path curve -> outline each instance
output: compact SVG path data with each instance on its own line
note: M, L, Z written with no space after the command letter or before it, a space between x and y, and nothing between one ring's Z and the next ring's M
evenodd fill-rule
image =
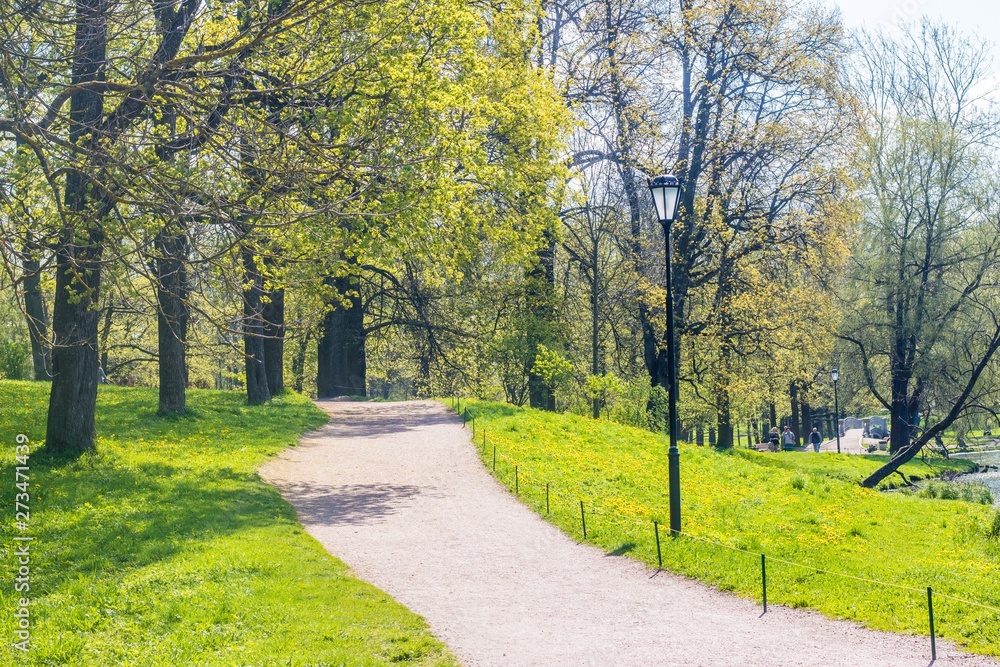
M481 465L462 422L441 404L428 401L397 403L317 401L331 416L329 425L302 438L301 443L267 464L260 472L294 505L306 530L365 579L427 619L433 632L468 666L514 666L748 665L900 665L926 667L929 662L929 638L874 632L805 611L773 606L762 618L759 605L677 576L657 574L639 563L575 542L512 497ZM937 664L998 665L985 658L963 654L939 641Z
M840 438L841 442L841 453L852 454L863 454L867 452L862 450L863 438L863 429L850 429ZM837 452L837 441L835 437L821 444L821 452Z

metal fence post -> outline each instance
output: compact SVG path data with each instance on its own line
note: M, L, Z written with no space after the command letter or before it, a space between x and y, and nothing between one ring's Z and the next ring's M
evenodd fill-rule
M662 562L661 547L658 530L658 525L657 521L654 521L654 530L659 569L662 569Z
M928 586L927 589L928 614L929 618L929 626L931 643L932 661L936 660L936 645L934 621L932 594L932 588Z
M767 611L767 585L766 562L765 554L761 553L761 570L763 609L765 614Z
M580 499L580 504L581 518L583 534L585 540L587 536L587 531L586 527L584 507L584 502Z

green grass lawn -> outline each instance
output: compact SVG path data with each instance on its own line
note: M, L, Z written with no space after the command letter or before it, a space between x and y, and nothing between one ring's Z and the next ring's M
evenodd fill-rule
M856 620L872 628L927 634L926 588L1000 608L1000 546L992 529L996 510L986 505L867 490L856 484L885 458L811 453L760 453L747 450L717 451L712 448L681 445L681 464L683 529L689 535L724 544L732 549L684 537L670 540L661 529L663 567L760 601L760 552L768 555L768 602L817 609L830 616ZM488 403L462 401L476 417L476 444L488 468L493 465L493 444L497 447L497 477L513 491L516 465L520 498L545 515L545 483L550 483L550 520L576 539L582 539L580 500L585 501L587 540L615 554L627 554L654 566L658 563L652 522L668 523L666 439L660 435L609 422ZM971 650L1000 656L1000 613L935 597L936 633L967 645ZM902 471L911 478L936 476L944 469L963 469L969 462L935 459L908 463ZM826 570L918 589L914 591L869 583L779 562L778 559ZM483 429L488 443L483 450Z
M0 664L105 666L296 665L456 665L456 661L429 632L424 621L375 588L354 578L343 563L331 557L299 526L292 508L254 472L264 461L295 442L299 432L322 425L327 418L300 395L284 395L266 407L249 407L237 392L190 391L190 417L172 419L156 416L156 390L101 387L98 408L99 451L68 464L46 461L42 450L30 460L31 556L31 649L25 656L13 650L16 594L13 589L14 483L14 438L19 431L31 436L33 447L43 437L48 386L40 383L1 382L0 389L0 499L6 519L1 523L4 578L0 591Z

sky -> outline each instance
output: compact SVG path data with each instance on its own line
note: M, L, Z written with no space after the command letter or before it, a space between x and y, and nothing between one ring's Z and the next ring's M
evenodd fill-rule
M831 4L835 4L840 7L847 27L891 27L907 21L915 21L925 14L935 18L941 18L968 33L974 32L994 43L994 61L1000 61L1000 51L996 45L1000 43L1000 3L995 0L826 0Z

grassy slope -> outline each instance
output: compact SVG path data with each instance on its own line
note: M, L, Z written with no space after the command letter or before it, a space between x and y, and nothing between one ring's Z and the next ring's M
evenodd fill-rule
M760 551L768 554L768 601L819 610L829 615L857 620L872 628L927 633L926 587L1000 608L1000 546L987 535L994 509L957 501L930 500L899 493L886 494L861 488L855 482L879 465L871 459L830 454L719 452L711 448L680 447L684 529L687 533L752 552L744 553L688 539L670 540L661 533L664 567L760 600ZM491 467L494 443L497 447L497 477L513 490L515 463L518 467L520 494L526 503L545 514L545 482L551 483L551 521L576 538L582 537L579 500L586 501L588 540L614 553L627 553L654 566L657 560L652 521L668 521L666 439L659 435L612 423L486 403L468 403L471 414L476 414L477 445L482 453L482 430L486 428L488 445L482 459ZM1000 614L936 597L935 612L937 632L982 652L1000 655ZM775 557L819 568L922 589L916 592L875 585L776 562ZM937 460L933 465L917 462L906 465L906 475L922 477L967 464Z
M46 463L40 454L31 458L31 531L38 539L32 546L32 650L16 664L101 666L106 665L454 665L454 659L430 634L424 622L377 589L352 577L343 563L331 557L301 529L290 506L256 475L257 466L295 441L301 431L324 424L326 417L303 398L288 394L267 407L249 408L238 393L193 391L188 395L192 416L175 420L155 416L156 390L101 387L98 411L99 453L59 467ZM0 598L0 664L12 664L14 594L9 580L14 566L10 551L13 528L13 445L16 432L26 432L36 444L43 435L47 385L0 382L0 498L5 518L0 527L4 574Z

